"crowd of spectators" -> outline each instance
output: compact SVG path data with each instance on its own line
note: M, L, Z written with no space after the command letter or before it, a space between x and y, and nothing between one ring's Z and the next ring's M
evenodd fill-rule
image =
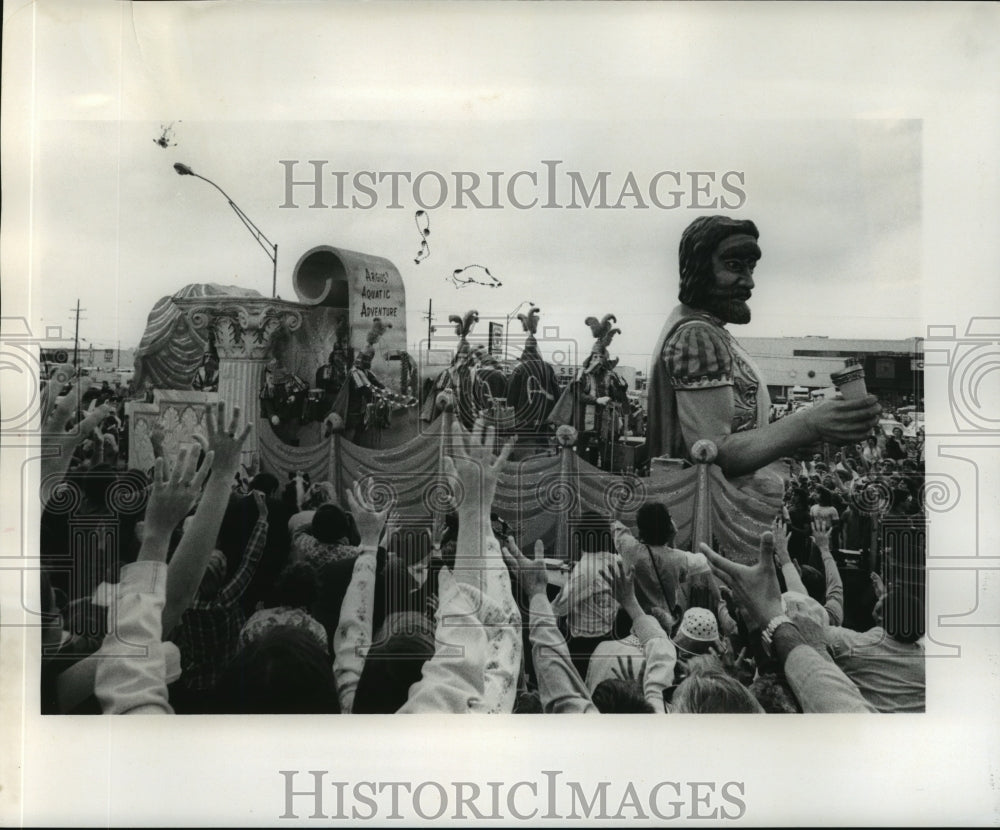
M340 495L330 484L258 474L243 494L232 487L249 429L222 403L208 407L200 450L157 457L152 473L82 464L81 444L109 431L115 403L80 406L89 393L82 382L57 399L55 384L44 390L42 570L42 712L167 713L512 713L877 712L924 710L923 600L913 581L894 574L869 546L864 585L842 577L844 551L864 550L867 495L872 488L890 493L887 514L919 514L921 456L865 462L863 448L846 449L828 464L818 457L791 470L783 510L752 552L676 549L677 529L665 504L649 502L628 525L618 516L587 512L571 525L571 568L554 568L541 541L519 538L493 510L494 493L512 445L495 452L495 430L478 419L469 430L456 418L443 468L453 496L450 512L422 518L398 516L370 476ZM85 544L64 520L71 489L80 493L80 510L94 518ZM863 608L856 621L844 619L847 608Z

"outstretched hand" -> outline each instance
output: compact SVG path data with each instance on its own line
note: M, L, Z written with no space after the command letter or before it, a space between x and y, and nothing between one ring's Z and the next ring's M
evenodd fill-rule
M268 509L266 496L261 490L254 490L252 493L258 512L258 520L266 521L268 517Z
M812 539L818 548L822 551L830 551L830 538L832 523L829 519L820 517L813 520L812 525Z
M791 533L787 522L784 517L778 517L773 520L772 525L772 532L774 540L774 546L775 560L779 568L791 562L788 550L788 543Z
M433 515L431 528L428 531L430 537L431 547L431 558L439 560L443 558L442 545L446 530L445 518L443 513L436 511Z
M464 492L464 497L457 505L460 512L479 511L488 512L493 501L499 477L513 447L513 440L507 441L498 454L494 455L495 429L491 426L487 427L481 417L476 420L471 434L466 432L457 419L452 423L452 453L444 458L445 472L457 479Z
M635 592L635 575L634 568L628 566L621 560L617 560L614 564L603 570L600 575L612 589L616 600L634 619L635 615L634 610L640 607Z
M83 394L89 389L91 381L85 377L75 381L66 395L59 398L58 393L65 381L53 377L46 383L41 396L41 427L43 451L41 466L41 481L45 482L50 476L63 476L69 467L74 451L85 439L89 438L113 409L107 405L92 408L80 422L67 431L67 425L77 410Z
M214 452L217 475L228 483L232 480L240 465L240 455L244 444L252 429L251 424L246 424L241 432L237 433L239 423L240 409L237 405L232 408L232 415L227 427L223 430L222 426L225 422L225 402L219 401L214 409L210 406L206 408L205 425L208 450Z
M761 535L758 562L752 566L742 565L725 559L704 543L699 546L708 559L716 578L729 587L740 606L745 610L750 627L764 628L772 618L782 613L783 609L780 588L773 563L774 549L774 535L768 530Z
M391 503L387 504L383 510L378 510L375 505L374 494L374 479L369 478L364 488L360 482L354 481L352 489L346 492L346 499L361 538L361 546L366 547L376 548L392 507Z
M887 592L886 586L880 575L876 572L872 570L870 577L871 583L877 599L881 599Z
M149 489L149 498L144 519L144 536L152 535L167 539L200 498L202 487L213 465L214 457L210 451L206 456L200 468L196 467L200 453L185 448L180 453L172 470L168 470L167 460L161 457L155 460L153 479Z
M511 572L516 575L517 580L523 592L529 597L535 594L547 592L548 577L544 559L544 543L540 540L536 541L534 548L534 558L530 559L523 554L517 546L512 535L501 548L504 560Z
M612 670L612 676L617 680L638 681L641 679L642 671L637 671L632 655L619 655L616 659L617 664Z

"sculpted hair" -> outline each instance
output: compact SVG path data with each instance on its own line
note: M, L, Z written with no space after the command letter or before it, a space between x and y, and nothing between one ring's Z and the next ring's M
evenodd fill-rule
M697 218L682 233L679 249L680 286L679 299L682 303L696 308L700 307L704 299L706 287L712 280L712 256L719 243L730 236L744 233L759 239L759 231L751 220L739 220L717 215Z

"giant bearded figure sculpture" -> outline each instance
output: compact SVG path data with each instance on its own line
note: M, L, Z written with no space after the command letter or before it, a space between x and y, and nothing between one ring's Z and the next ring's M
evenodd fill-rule
M718 448L716 462L729 477L753 472L820 439L839 444L860 441L877 422L881 410L874 395L850 401L831 400L768 424L770 402L765 383L746 352L725 326L747 324L751 318L749 303L754 285L754 272L761 255L755 223L722 216L696 218L682 234L679 251L680 281L679 305L672 311L661 332L652 359L648 401L650 457L690 458L691 448L698 439L711 439Z

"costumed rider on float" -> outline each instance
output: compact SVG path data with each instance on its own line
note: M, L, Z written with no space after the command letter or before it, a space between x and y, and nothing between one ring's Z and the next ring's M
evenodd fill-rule
M481 415L487 424L496 428L497 434L509 432L514 425L513 412L507 405L507 379L496 357L480 344L472 352L471 367L469 375L471 403L477 415Z
M422 407L421 418L425 423L431 423L444 411L457 411L463 425L470 430L476 418L477 411L472 400L472 351L467 339L479 317L477 310L468 310L463 318L452 314L448 321L455 324L455 333L460 339L450 366L439 374L428 391Z
M536 337L540 309L532 305L527 314L516 315L527 335L521 356L507 382L507 402L514 414L514 430L519 439L515 452L527 450L536 452L547 448L550 429L548 417L562 392L554 368L543 360L538 348Z
M590 463L603 468L611 468L614 444L623 434L622 406L627 404L627 382L614 371L620 359L611 359L608 350L611 341L621 330L611 325L618 321L613 314L607 314L600 320L589 316L584 322L590 327L595 340L590 353L550 413L549 420L557 425L570 424L578 431L578 445L580 453Z
M280 365L277 358L272 358L265 367L262 386L259 396L262 416L268 419L274 428L288 429L294 422L303 420L304 409L310 386L301 378Z
M357 351L353 365L334 402L332 412L326 419L325 434L337 431L338 421L334 416L339 416L347 440L360 446L377 446L381 431L391 425L391 416L395 396L372 370L372 363L375 353L374 345L391 326L383 323L380 318L374 318L363 349Z

